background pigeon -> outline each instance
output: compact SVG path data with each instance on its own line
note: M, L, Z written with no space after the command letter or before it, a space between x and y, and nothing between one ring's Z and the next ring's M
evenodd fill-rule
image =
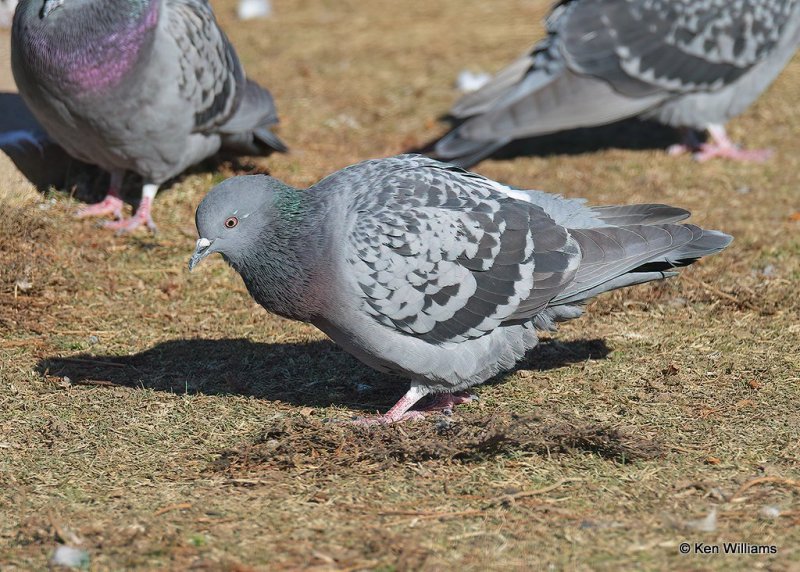
M74 157L108 170L112 175L108 196L100 203L79 211L79 216L115 215L119 221L106 223L107 227L129 232L143 224L155 230L149 210L159 185L225 146L237 152L256 154L272 149L287 150L281 141L268 129L278 120L270 92L247 80L232 46L219 28L207 1L201 0L21 0L12 29L12 67L21 96L48 133ZM130 169L144 178L141 202L133 219L121 219L122 202L118 195L124 173Z
M239 0L237 7L237 15L240 20L263 19L271 17L272 13L272 6L270 0Z
M266 309L286 317L313 323L349 352L375 369L411 378L411 390L379 422L394 422L421 415L408 410L426 394L438 395L430 407L443 409L468 398L462 391L512 367L537 341L537 329L553 329L556 322L578 317L586 300L605 291L675 275L674 269L721 250L731 242L731 236L679 222L691 213L661 204L588 208L581 202L537 191L515 190L459 168L418 156L405 156L362 162L333 174L307 190L298 190L270 177L256 175L232 178L215 187L199 205L195 218L200 237L189 268L216 251L240 273L251 295Z
M723 124L746 109L770 85L790 59L800 43L800 0L563 0L557 3L546 22L548 36L528 53L497 74L484 88L459 100L449 113L461 123L435 144L434 156L464 166L473 165L513 140L582 127L597 126L632 117L654 119L675 127L685 128L686 144L670 148L671 154L694 151L698 160L720 157L748 160L764 160L770 153L763 151L742 151L727 138ZM708 130L711 142L702 145L694 130Z

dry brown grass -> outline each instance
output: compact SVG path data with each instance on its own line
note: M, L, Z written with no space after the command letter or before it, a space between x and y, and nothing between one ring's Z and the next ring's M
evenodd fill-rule
M336 421L388 406L406 386L362 366L310 327L269 316L249 299L238 278L217 259L190 276L185 269L194 238L192 211L213 182L231 173L197 170L160 195L154 212L162 234L119 239L69 216L77 204L62 193L44 203L8 160L0 166L0 569L43 569L57 542L79 544L91 554L92 569L327 570L552 569L798 570L800 475L800 356L800 225L789 216L799 210L800 60L795 59L774 87L747 114L731 123L732 135L752 147L774 147L777 155L768 165L700 164L668 157L657 149L625 149L648 138L637 127L623 127L611 148L570 155L559 140L549 143L555 154L483 162L477 170L507 183L589 198L594 203L660 201L690 208L696 222L737 236L731 248L671 280L605 296L528 357L514 373L478 389L480 402L459 408L453 418L364 431ZM216 4L250 74L273 89L283 120L281 134L294 153L255 161L255 166L301 186L359 159L391 154L425 142L444 129L435 120L455 98L450 84L462 67L495 70L530 44L546 7L545 1L431 2L277 1L273 20L240 24L232 18L233 0ZM680 556L677 545L684 541L776 544L773 556ZM702 532L692 525L717 507L717 531ZM596 148L595 135L585 134L571 144ZM775 519L760 516L771 505L781 510Z

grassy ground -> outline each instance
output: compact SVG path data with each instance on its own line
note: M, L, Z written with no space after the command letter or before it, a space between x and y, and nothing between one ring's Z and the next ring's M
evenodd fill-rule
M251 301L235 274L216 258L190 276L185 268L195 237L192 212L212 183L232 173L229 165L190 174L158 197L155 213L160 235L118 238L70 216L78 204L63 193L41 196L5 155L0 160L0 569L43 569L58 542L85 548L95 570L144 569L279 570L553 569L798 570L800 558L800 388L800 240L798 175L800 60L795 59L768 94L729 128L750 147L773 147L777 154L767 165L705 164L665 156L647 130L629 125L610 134L610 148L598 149L591 133L538 146L539 155L485 161L476 170L504 182L589 198L593 203L664 202L690 208L695 222L735 234L733 247L670 280L604 296L501 380L478 388L480 402L459 408L452 418L367 430L325 421L388 408L407 386L361 366L311 327L270 316ZM350 0L276 0L273 20L235 23L232 0L216 7L251 76L273 89L283 120L281 134L294 152L253 162L290 183L302 186L359 159L392 154L425 143L444 129L436 120L455 98L451 83L462 67L493 71L525 48L541 31L544 0L357 2ZM683 542L775 544L773 556L679 554ZM4 58L0 88L13 89ZM569 154L570 144L594 150ZM700 522L713 512L717 523Z

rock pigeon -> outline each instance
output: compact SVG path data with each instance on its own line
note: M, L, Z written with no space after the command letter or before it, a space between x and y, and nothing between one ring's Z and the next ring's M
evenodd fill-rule
M111 181L106 199L77 213L81 216L113 215L119 219L105 226L125 233L143 225L156 230L149 211L159 185L224 147L240 153L258 154L273 150L286 151L284 144L268 129L278 121L271 93L246 78L232 45L220 29L206 0L21 0L12 27L12 68L21 96L50 136L73 156L111 172ZM125 171L139 173L144 182L140 205L132 219L122 219L119 192Z
M231 178L214 187L195 212L199 239L188 266L190 270L211 253L219 253L241 276L251 296L270 312L316 325L344 349L376 370L409 378L412 386L393 408L373 421L387 423L419 417L423 412L410 410L425 395L435 396L428 409L447 409L470 398L465 390L513 367L516 361L537 344L537 330L553 330L555 323L580 316L586 301L602 292L676 275L675 269L722 250L733 240L728 235L679 222L691 214L683 209L654 204L587 208L583 202L537 191L516 190L452 165L416 155L365 161L334 173L306 190L296 189L268 176L254 175Z
M724 124L752 104L785 67L800 43L800 0L560 0L546 19L547 37L501 72L479 91L462 97L449 112L458 125L436 143L431 155L464 166L473 165L515 139L542 135L575 128L598 126L633 117L655 120L683 130L686 143L669 148L671 155L691 151L700 162L718 156L744 160L765 160L769 151L745 151L734 145L726 135ZM697 133L707 129L711 141L702 145Z

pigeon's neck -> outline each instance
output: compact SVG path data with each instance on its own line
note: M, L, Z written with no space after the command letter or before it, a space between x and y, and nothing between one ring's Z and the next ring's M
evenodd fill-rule
M327 249L326 215L327 205L322 194L286 187L277 192L270 209L269 223L262 229L256 245L241 260L229 260L240 274L253 298L271 312L293 319L311 322L322 306L328 281L323 277L329 266L324 262Z
M27 64L37 72L36 77L54 79L57 86L82 95L90 95L118 86L130 74L146 50L152 49L159 18L161 0L89 0L73 5L74 0L66 0L65 4L43 19L29 11L21 23L25 28L21 36L21 49L25 51Z

